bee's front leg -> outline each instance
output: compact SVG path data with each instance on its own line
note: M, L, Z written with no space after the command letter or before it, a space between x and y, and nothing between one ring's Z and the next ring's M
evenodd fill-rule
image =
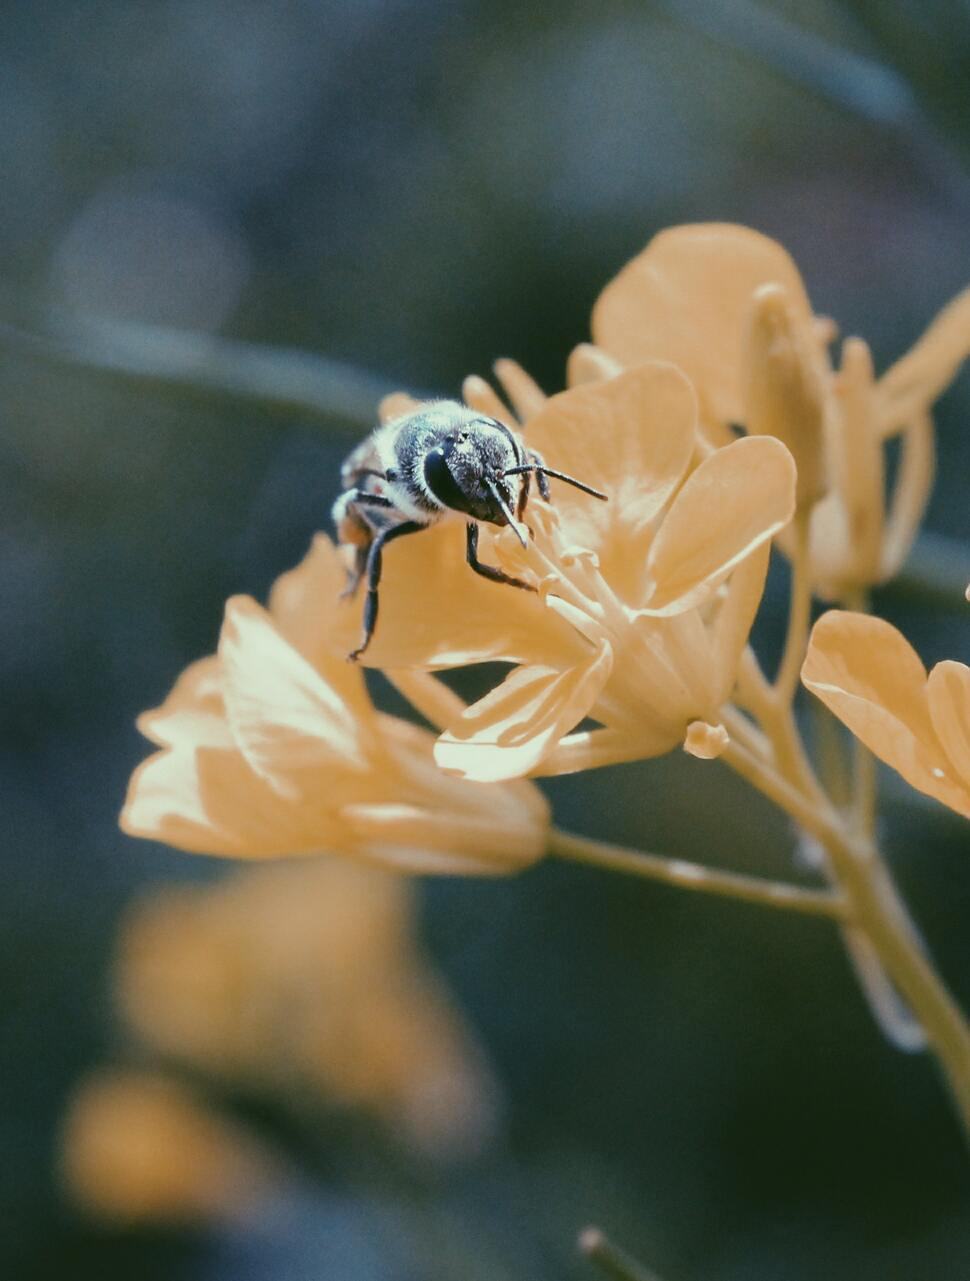
M479 525L474 522L469 522L466 527L466 562L472 570L487 580L531 591L537 590L534 586L524 581L508 575L499 568L483 564L478 558Z

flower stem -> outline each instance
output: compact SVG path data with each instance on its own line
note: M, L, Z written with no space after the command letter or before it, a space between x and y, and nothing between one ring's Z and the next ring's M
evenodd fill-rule
M933 967L875 845L849 832L831 807L820 807L798 778L782 777L771 765L758 758L734 740L719 758L796 820L807 831L819 839L828 853L830 870L848 921L864 933L889 977L918 1018L935 1053L966 1132L970 1139L970 1027Z
M852 773L853 793L852 804L855 829L864 837L871 838L875 830L878 780L875 757L858 737L853 736L853 768ZM860 588L847 595L845 605L847 609L867 613L869 608L869 594L864 588Z
M567 860L633 875L680 887L767 906L840 919L845 911L839 896L827 890L814 890L746 875L713 869L690 861L660 856L575 835L553 828L549 834L548 853Z
M580 1251L588 1258L599 1266L603 1273L615 1281L660 1281L656 1274L646 1268L614 1244L597 1227L587 1227L580 1235L578 1243Z
M790 706L797 690L800 668L804 657L811 614L812 587L809 548L809 535L811 507L807 506L797 512L793 520L792 529L794 545L791 558L791 585L789 618L784 650L772 689L779 704L784 707Z

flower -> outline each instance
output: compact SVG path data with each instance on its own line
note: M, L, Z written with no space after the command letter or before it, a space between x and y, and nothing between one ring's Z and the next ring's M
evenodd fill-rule
M744 424L749 431L772 430L790 445L800 469L800 497L820 497L824 477L830 490L814 507L811 518L811 553L816 588L824 597L841 597L892 576L903 562L918 528L932 480L934 453L930 409L970 350L970 290L963 293L941 313L913 349L876 380L868 347L858 338L844 344L841 368L834 372L825 347L835 334L831 323L814 316L797 267L781 245L747 228L722 223L676 227L660 233L602 292L593 310L592 334L603 355L623 367L657 357L677 363L697 389L702 427L710 441L722 443L731 425ZM884 491L884 443L899 433L903 442L898 477L888 507ZM811 456L824 437L825 465ZM780 410L786 394L791 407L787 418Z
M134 906L123 923L115 966L116 997L126 1026L144 1048L174 1064L250 1088L316 1100L325 1106L367 1110L426 1154L450 1156L476 1149L490 1128L495 1090L481 1055L457 1008L421 951L416 936L416 904L411 879L342 859L310 859L252 866L213 887L184 886L155 893Z
M614 760L659 755L686 740L709 756L723 737L687 731L695 721L717 727L761 596L770 539L792 516L796 472L788 451L772 437L737 440L695 465L697 402L687 378L670 363L653 362L545 399L515 366L502 366L503 378L527 421L526 442L550 463L610 495L606 504L560 485L553 505L532 501L525 516L534 534L524 550L510 530L483 531L481 556L537 586L534 595L483 581L468 572L454 526L448 523L393 545L385 560L380 626L365 661L384 666L448 667L501 658L516 665L500 685L448 723L434 751L439 766L452 773L482 782L577 770ZM476 380L465 386L472 404L518 425L508 410ZM576 730L586 716L599 728Z
M801 676L806 686L879 758L900 773L911 785L970 819L970 668L956 660L937 663L929 673L905 638L888 622L868 615L832 610L820 617L813 630Z
M405 721L378 713L370 702L362 673L345 660L352 611L337 606L343 582L343 563L330 541L320 536L302 566L276 583L269 612L245 596L228 601L217 654L188 667L162 706L139 717L139 729L162 749L135 770L120 821L127 833L159 840L186 850L240 858L265 858L294 854L343 853L388 866L419 872L496 873L519 869L543 855L549 807L534 786L522 783L494 789L475 788L442 774L432 761L433 735Z
M103 1069L88 1076L72 1097L64 1124L60 1165L63 1182L72 1200L96 1217L120 1223L193 1223L226 1213L238 1213L268 1191L275 1177L270 1163L250 1137L206 1107L189 1089L157 1073Z

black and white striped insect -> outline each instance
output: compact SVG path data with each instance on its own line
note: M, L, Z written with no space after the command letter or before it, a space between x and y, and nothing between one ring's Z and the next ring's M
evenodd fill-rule
M532 586L478 560L479 523L511 527L524 547L530 534L524 523L533 474L541 497L549 500L549 476L566 482L595 498L605 500L607 496L580 481L551 468L503 423L452 401L427 402L418 409L380 427L347 457L340 474L344 491L333 506L333 517L340 543L354 547L355 559L346 594L353 595L363 577L367 579L361 643L348 657L356 661L369 645L377 622L383 547L394 539L426 529L446 518L464 518L466 525L466 560L472 570L490 581L530 591Z

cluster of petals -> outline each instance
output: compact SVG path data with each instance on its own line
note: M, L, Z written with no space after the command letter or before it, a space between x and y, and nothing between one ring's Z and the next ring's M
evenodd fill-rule
M433 761L434 736L407 721L377 712L369 699L363 673L345 659L348 649L337 604L344 582L343 562L329 540L320 537L302 565L276 582L268 612L248 597L228 601L217 653L187 668L161 707L141 715L138 728L159 747L134 773L120 821L124 830L190 851L241 858L329 853L346 854L389 867L416 872L505 873L534 861L544 853L549 807L535 786L521 781L492 789L477 788L442 773Z
M796 468L783 444L771 437L737 439L704 457L698 450L698 402L689 380L670 362L652 361L545 399L518 368L506 362L499 370L518 412L517 418L480 379L466 382L466 401L523 428L526 443L555 467L610 495L606 504L559 485L551 505L531 502L526 517L533 534L524 550L510 530L484 531L481 556L537 588L532 594L485 582L466 570L461 536L450 522L396 543L386 554L380 625L365 661L381 667L436 669L494 660L515 665L499 685L448 721L435 749L435 759L444 770L480 782L579 770L617 760L660 755L685 742L700 755L716 755L728 739L718 717L735 684L737 666L762 594L770 540L792 517Z
M952 660L938 662L928 674L917 653L899 632L886 621L868 615L832 610L823 615L814 627L802 673L804 684L878 757L893 768L915 788L970 819L970 667Z
M597 349L621 368L655 358L671 360L686 372L699 394L703 429L709 440L720 444L733 426L775 433L791 447L799 467L801 493L811 498L811 550L815 587L823 596L836 597L892 576L903 562L919 524L933 478L934 446L930 409L970 350L970 290L960 295L941 313L915 347L877 380L867 344L854 337L844 343L840 367L834 370L827 349L836 332L831 322L814 315L798 268L780 244L750 229L725 223L675 227L659 234L602 292L593 311L592 330ZM901 434L901 459L890 502L885 501L885 440Z

